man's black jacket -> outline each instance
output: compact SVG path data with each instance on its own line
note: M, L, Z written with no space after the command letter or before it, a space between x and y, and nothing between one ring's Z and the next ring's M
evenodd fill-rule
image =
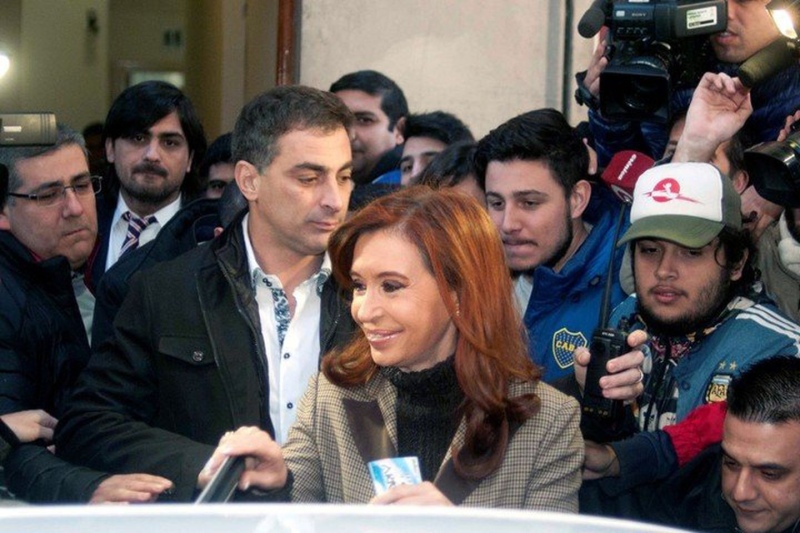
M72 286L71 269L66 259L60 256L37 262L29 251L8 231L0 231L0 414L40 408L57 418L62 415L67 398L74 388L80 373L89 359L89 345ZM38 502L67 502L88 501L97 485L107 476L103 473L73 466L54 456L42 444L20 444L9 435L4 439L7 456L3 464L8 487L18 498Z
M186 501L194 497L197 476L224 432L249 424L274 432L269 418L267 360L247 262L241 213L220 237L169 262L159 264L133 277L130 290L114 322L115 338L95 351L55 435L57 453L70 461L115 473L145 472L169 478L175 485L175 491L160 498ZM320 323L321 354L349 340L354 327L348 311L330 277L323 288Z
M182 208L161 230L153 241L125 254L105 273L97 286L95 294L96 298L92 329L92 347L95 351L105 341L113 337L113 321L128 292L131 277L137 272L146 270L158 263L173 259L213 237L214 228L221 225L218 214L218 199L199 199Z

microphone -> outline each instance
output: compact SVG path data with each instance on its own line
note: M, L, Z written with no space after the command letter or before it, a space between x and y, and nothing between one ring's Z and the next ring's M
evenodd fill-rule
M789 47L785 39L781 37L756 53L739 66L737 75L744 86L748 88L752 88L778 72L792 65L796 60L794 53Z
M578 32L582 37L588 39L594 37L600 30L604 24L606 19L605 8L606 0L595 0L581 18L577 26Z
M631 150L625 150L615 153L601 175L601 179L614 193L623 203L631 204L633 200L633 192L637 181L641 174L650 168L654 165L654 160L643 153Z

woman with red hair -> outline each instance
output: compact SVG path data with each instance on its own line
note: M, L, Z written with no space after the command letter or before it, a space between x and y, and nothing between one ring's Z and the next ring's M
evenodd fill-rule
M312 380L299 409L297 420L282 451L264 432L248 427L224 436L207 469L209 475L226 455L248 455L248 470L241 476L239 488L277 489L281 497L304 502L451 504L576 512L583 452L577 403L539 381L540 372L528 358L522 325L512 300L512 287L500 238L486 212L474 199L454 191L435 191L420 185L383 197L366 206L332 235L329 247L334 275L351 300L351 312L359 328L349 345L324 357L321 374ZM416 456L423 483L395 487L376 497L366 463L380 458Z

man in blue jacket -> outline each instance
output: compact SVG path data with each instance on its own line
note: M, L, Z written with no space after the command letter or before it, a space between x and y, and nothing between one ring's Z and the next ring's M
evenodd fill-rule
M615 248L613 236L621 205L607 189L588 183L588 152L581 139L557 110L541 109L517 116L492 131L479 142L476 153L476 170L479 181L486 194L488 211L502 238L509 267L514 275L517 300L530 340L529 349L533 361L544 368L544 379L549 382L572 374L573 350L586 345L598 323L609 263L614 257L611 306L618 304L625 296L620 286L618 274L623 252Z
M608 444L587 443L584 479L605 478L599 483L584 484L581 495L581 511L636 518L640 499L652 489L642 486L667 476L677 468L677 456L664 427L683 421L692 410L701 405L724 401L732 379L751 363L778 355L798 356L800 348L800 328L778 310L755 277L752 245L742 223L740 199L729 179L708 163L673 163L648 169L637 181L631 213L631 227L620 241L631 243L636 292L613 311L612 324L625 320L632 330L645 330L650 338L641 370L643 390L636 398L636 436ZM590 359L585 349L574 354L579 369Z

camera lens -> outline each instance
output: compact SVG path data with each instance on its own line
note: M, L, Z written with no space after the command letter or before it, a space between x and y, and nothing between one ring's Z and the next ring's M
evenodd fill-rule
M660 104L659 100L662 90L663 83L661 79L650 78L641 76L639 77L632 77L629 82L628 87L623 94L622 101L625 106L630 110L639 113L651 113L657 110Z
M744 155L745 165L749 173L751 182L760 196L769 201L785 207L800 207L800 133L794 132L783 142L767 142L759 144L746 150Z

